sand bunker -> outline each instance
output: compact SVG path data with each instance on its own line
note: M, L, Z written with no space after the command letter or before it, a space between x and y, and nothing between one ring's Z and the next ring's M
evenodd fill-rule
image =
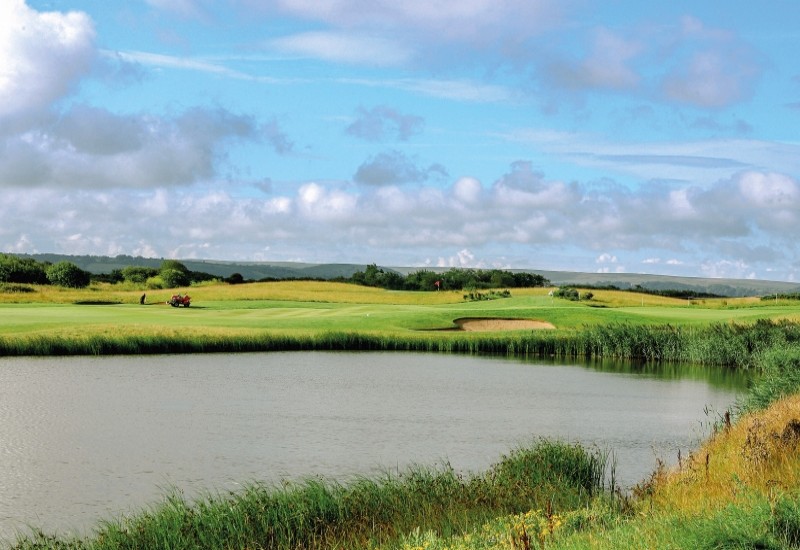
M548 322L528 319L509 319L487 318L461 318L453 321L459 328L455 330L472 331L494 331L517 330L532 330L555 329L554 325Z

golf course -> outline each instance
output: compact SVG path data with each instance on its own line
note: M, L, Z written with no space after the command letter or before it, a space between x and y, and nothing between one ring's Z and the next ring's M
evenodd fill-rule
M19 538L13 548L333 548L462 549L539 548L787 548L800 546L800 308L796 300L774 297L681 299L618 290L578 289L582 299L568 300L554 296L554 288L514 288L502 298L473 300L463 291L397 291L326 281L278 281L231 285L213 281L180 288L143 290L129 285L94 283L80 290L47 285L4 285L0 291L0 357L169 354L216 352L325 351L420 351L434 353L628 360L634 363L679 362L721 369L746 369L754 378L751 387L734 409L715 418L709 439L673 468L659 468L630 491L616 487L608 454L567 442L541 440L502 456L490 470L466 476L447 467L425 466L375 479L363 478L347 483L317 478L277 486L253 484L238 492L191 499L172 494L150 509L101 524L91 536L59 536L39 531ZM172 307L167 303L174 294L191 297L190 307Z
M0 292L0 353L7 355L30 355L298 349L388 349L516 352L518 343L527 343L531 352L553 346L552 353L559 355L582 355L558 344L573 341L592 331L609 327L628 333L651 333L654 326L701 332L703 328L752 324L758 321L798 321L800 317L796 301L741 298L688 300L620 291L594 290L590 300L572 301L552 297L552 288L515 289L508 298L467 302L462 291L408 292L321 281L281 281L241 285L207 284L185 288L147 291L144 304L140 304L142 290L121 290L112 285L96 284L86 289L28 285L25 292ZM175 294L191 295L191 307L171 308L166 302ZM646 349L615 355L633 359L650 358ZM708 356L700 361L711 364L723 362Z

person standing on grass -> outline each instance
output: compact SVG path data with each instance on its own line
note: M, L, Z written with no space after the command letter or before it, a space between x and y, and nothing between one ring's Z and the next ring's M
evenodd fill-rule
M144 305L145 303L146 297L146 293L143 293L140 298L140 305Z

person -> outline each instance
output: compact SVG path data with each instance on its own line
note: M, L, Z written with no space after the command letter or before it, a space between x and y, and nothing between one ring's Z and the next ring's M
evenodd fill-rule
M146 297L146 293L143 293L141 297L140 298L140 305L144 305L145 303Z

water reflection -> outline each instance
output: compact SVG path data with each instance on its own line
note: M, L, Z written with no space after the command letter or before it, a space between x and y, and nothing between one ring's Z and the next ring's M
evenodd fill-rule
M659 456L673 463L679 448L685 452L698 442L711 419L702 412L707 407L723 412L747 382L742 375L726 376L717 371L687 367L636 366L605 362L583 365L444 355L393 353L272 353L258 354L88 358L0 359L0 536L8 537L29 525L51 531L88 530L100 519L137 511L158 500L169 487L178 487L191 495L211 490L235 490L240 482L256 480L274 481L317 474L339 478L446 460L460 470L483 470L513 447L539 437L559 438L614 450L621 482L630 485L648 475Z

